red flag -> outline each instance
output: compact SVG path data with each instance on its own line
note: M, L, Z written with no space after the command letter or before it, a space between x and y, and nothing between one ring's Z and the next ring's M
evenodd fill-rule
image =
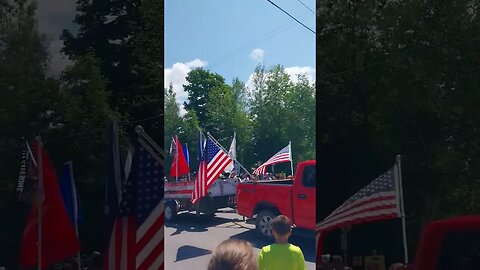
M43 192L42 215L42 255L41 268L44 269L59 261L75 256L79 251L80 245L73 226L66 211L60 191L54 166L49 159L46 152L42 147ZM27 221L21 242L20 257L20 265L25 268L32 267L38 264L38 249L37 245L38 239L38 190L37 190L35 199ZM33 146L34 153L38 156L38 144L34 141Z
M170 171L170 176L175 177L176 177L187 174L190 172L189 167L184 156L182 146L176 135L175 137L175 154ZM177 163L178 165L178 170L177 167Z

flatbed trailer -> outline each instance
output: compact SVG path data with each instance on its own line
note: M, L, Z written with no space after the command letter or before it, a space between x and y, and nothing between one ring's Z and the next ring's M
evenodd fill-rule
M231 179L217 179L208 190L208 195L203 197L194 205L191 201L195 183L194 181L180 182L169 182L165 183L165 220L170 221L174 220L179 212L186 211L190 212L195 211L198 217L201 214L213 217L218 209L229 207L236 209L236 186L239 181L238 179L233 178Z

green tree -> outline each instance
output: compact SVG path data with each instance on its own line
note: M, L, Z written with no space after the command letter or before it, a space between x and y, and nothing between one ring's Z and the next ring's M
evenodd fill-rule
M73 140L69 142L68 146L62 145L64 155L69 156L83 162L87 162L83 167L92 169L78 173L87 173L88 177L94 179L96 173L103 170L102 161L105 159L103 155L90 156L91 163L88 163L85 157L97 152L99 148L105 143L105 137L106 123L113 114L110 109L107 102L108 96L106 89L105 82L102 77L99 67L99 61L90 53L75 60L73 65L67 68L62 75L61 100L61 110L59 111L61 116L61 132L65 135L72 136ZM87 133L79 137L75 135L79 133Z
M180 110L179 105L176 100L176 95L173 89L172 85L167 89L165 89L165 101L164 105L165 117L164 116L165 122L165 130L164 134L165 134L164 146L167 152L168 151L173 136L178 135L181 131L183 119L180 116Z
M201 68L197 68L189 72L186 78L187 84L183 86L185 91L188 93L188 104L187 101L184 105L186 110L194 109L197 114L201 127L204 128L206 127L207 113L207 108L206 108L209 97L210 91L215 88L225 85L224 79L221 75L213 73Z
M290 80L289 76L280 65L276 65L266 72L263 66L258 66L255 71L253 80L254 84L252 94L252 106L251 111L253 119L253 137L255 138L254 145L255 152L253 155L257 161L265 161L273 155L277 151L287 145L289 141L287 137L287 112L285 100L285 96L292 91L293 84Z
M224 147L230 142L226 139L233 136L235 122L235 106L231 87L227 85L221 85L210 90L208 102L206 106L207 112L206 130L210 132Z
M38 33L37 22L35 18L36 8L36 2L24 0L0 1L0 147L1 151L0 158L0 215L9 217L0 232L0 238L4 244L0 248L0 261L4 262L8 268L13 268L18 257L19 243L28 209L27 205L16 203L14 199L16 180L18 176L22 137L30 140L35 135L48 135L55 123L55 109L50 105L55 103L58 92L58 84L45 76L47 61L47 44L44 37Z
M61 76L62 84L58 120L59 124L57 129L51 136L66 139L48 142L49 151L56 164L61 164L69 159L73 162L75 179L82 200L82 209L84 217L84 221L80 227L81 239L84 249L89 250L95 249L102 245L102 231L98 229L98 220L103 219L103 211L101 207L103 200L104 175L106 166L106 124L111 117L117 117L110 109L108 103L108 93L106 89L106 84L101 74L99 61L91 52L75 59L73 64L66 69Z
M247 90L245 85L238 77L233 80L232 85L232 90L233 100L236 105L237 109L237 110L246 111L248 108L248 97Z
M288 120L286 123L287 126L286 137L292 141L292 153L294 161L297 162L310 159L315 159L315 144L316 138L315 133L315 90L314 86L310 84L306 75L298 75L298 81L285 96L286 115Z
M100 66L102 73L106 79L107 87L112 93L110 100L111 106L117 110L122 110L122 106L126 103L129 98L133 79L130 40L136 33L138 29L132 22L136 20L143 19L144 15L140 15L140 11L141 1L137 0L133 1L108 1L96 0L92 1L82 0L77 0L77 14L74 21L79 25L79 32L75 35L68 30L64 30L62 36L65 46L64 51L69 57L74 58L84 55L91 50L100 61Z
M320 58L318 89L320 138L319 167L334 182L321 190L341 190L351 194L370 181L384 168L390 167L396 154L401 153L405 158L403 163L404 193L406 204L407 222L413 253L421 229L427 221L456 214L471 213L479 205L469 202L477 191L479 154L477 130L471 124L480 121L478 112L473 109L480 99L474 85L478 82L478 72L474 63L479 60L474 48L479 45L475 33L479 30L480 24L468 1L456 1L435 5L416 1L410 2L392 2L372 1L368 3L323 1L319 7L319 37L322 41L317 48L317 54ZM319 194L327 201L334 202L345 199L342 194ZM322 217L332 210L325 206L317 216Z
M193 109L186 112L182 119L182 122L180 134L183 144L187 143L188 145L190 157L190 171L196 171L198 167L197 157L198 153L198 140L199 122L196 114Z
M163 117L160 116L163 114L164 95L161 90L163 89L163 77L164 73L163 64L163 2L155 0L140 1L139 12L140 16L134 20L131 24L135 34L129 39L129 48L131 46L133 83L130 89L128 89L127 97L122 104L122 111L127 111L130 119L149 119L139 123L144 127L146 132L153 138L163 138L164 134Z
M26 1L13 1L11 9L9 26L2 40L3 45L0 51L0 120L1 140L0 147L10 149L19 145L21 137L44 133L50 125L52 118L52 110L49 106L55 95L56 86L45 77L45 73L47 62L46 44L44 38L38 34L35 16L36 6L34 2ZM15 167L16 161L11 159L11 152L3 152L4 162L7 167ZM1 179L10 179L15 176L11 175L2 175Z

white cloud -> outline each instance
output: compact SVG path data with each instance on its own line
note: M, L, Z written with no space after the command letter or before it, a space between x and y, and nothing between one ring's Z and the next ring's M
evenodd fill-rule
M258 62L259 62L263 59L265 52L264 50L257 48L253 50L252 51L249 56L254 60Z
M285 72L289 75L291 80L295 83L299 82L298 81L298 77L297 76L301 74L306 75L310 83L313 84L315 81L316 74L316 70L314 67L306 66L302 67L296 66L292 67L285 68Z
M314 67L306 66L302 67L296 66L292 66L294 67L290 67L284 68L284 70L289 76L292 82L297 83L298 81L298 75L302 74L307 76L307 78L310 83L311 84L315 83L316 74L316 70ZM248 79L246 83L246 86L249 91L253 91L253 80L254 74L251 74Z
M172 84L174 92L176 93L177 102L180 104L180 114L183 115L186 113L183 104L186 100L187 102L188 94L184 90L183 85L187 83L186 77L190 71L196 68L207 66L208 62L198 59L185 63L176 63L170 68L166 68L164 71L165 78L164 83L164 87L167 88Z

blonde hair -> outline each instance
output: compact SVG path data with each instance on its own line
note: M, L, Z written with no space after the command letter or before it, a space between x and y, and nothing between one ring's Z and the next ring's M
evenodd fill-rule
M208 266L208 270L258 270L256 256L254 253L253 246L248 242L242 240L234 239L228 239L217 246L209 262Z

